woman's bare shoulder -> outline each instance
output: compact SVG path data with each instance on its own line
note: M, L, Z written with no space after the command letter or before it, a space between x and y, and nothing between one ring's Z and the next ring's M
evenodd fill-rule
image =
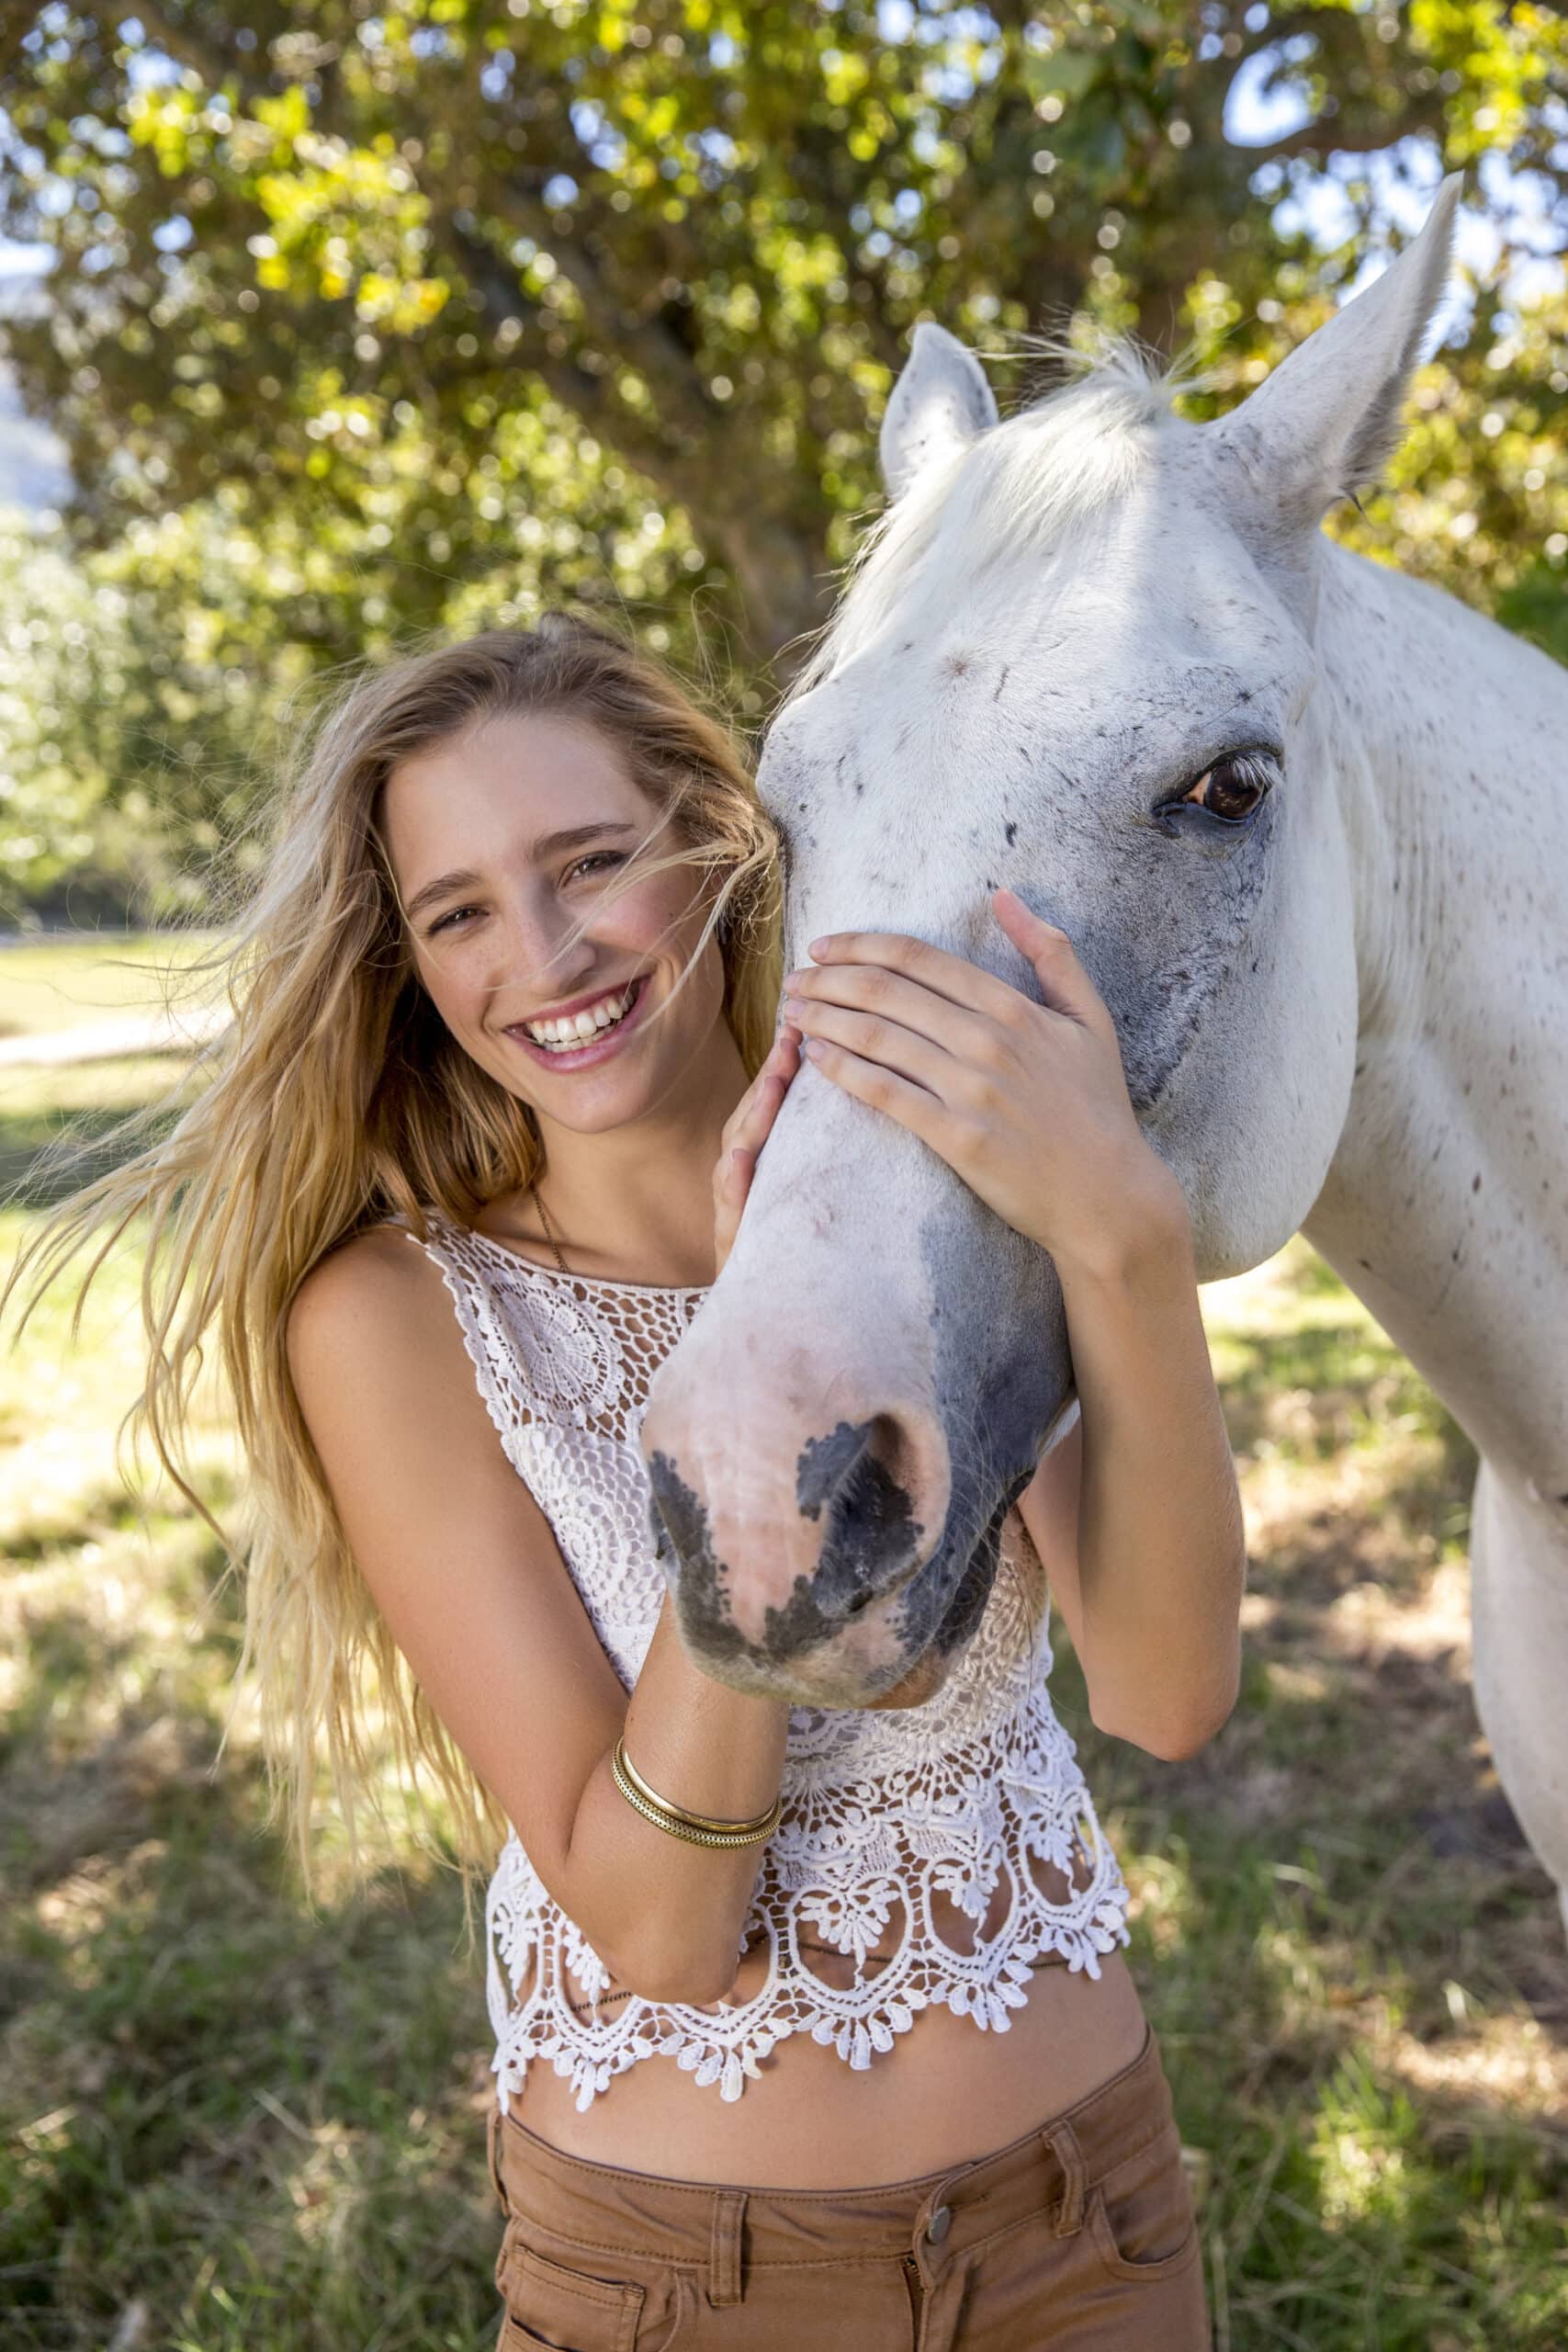
M426 1346L432 1330L451 1321L451 1309L439 1268L408 1228L386 1223L362 1229L326 1250L300 1281L287 1316L287 1345L291 1367L298 1375L314 1366L391 1346L400 1357Z

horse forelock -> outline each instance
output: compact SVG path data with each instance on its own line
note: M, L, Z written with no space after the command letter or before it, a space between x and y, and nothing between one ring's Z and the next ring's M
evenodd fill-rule
M1189 386L1182 362L1167 368L1131 338L1105 339L1090 356L1044 338L1019 336L1019 346L1081 369L1076 379L1051 388L978 436L927 464L906 491L874 521L845 572L838 605L792 685L787 702L818 684L882 634L895 610L940 548L942 593L1002 546L1018 553L1043 549L1130 491L1147 461L1152 436L1173 422L1176 393Z

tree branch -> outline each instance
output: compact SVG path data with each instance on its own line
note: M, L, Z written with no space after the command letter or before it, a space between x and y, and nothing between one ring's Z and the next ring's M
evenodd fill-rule
M451 223L448 232L467 276L484 301L486 317L492 327L531 311L534 332L517 354L518 368L539 378L552 393L586 423L597 425L628 458L671 496L703 505L705 486L711 489L711 447L703 464L704 451L682 452L616 397L606 377L584 368L570 353L551 354L544 339L543 320L486 241Z
M1255 147L1242 147L1230 141L1234 152L1245 153L1255 165L1317 152L1375 153L1408 136L1429 133L1441 137L1444 130L1444 109L1440 96L1429 106L1415 104L1397 119L1348 130L1337 115L1321 117L1272 141Z
M700 379L689 356L655 317L622 303L611 292L583 242L577 223L571 235L562 236L554 227L545 203L513 183L487 174L479 186L484 205L505 229L550 253L561 276L572 286L583 306L589 332L620 353L660 390L677 413L671 420L681 431L705 433L719 421L700 394Z

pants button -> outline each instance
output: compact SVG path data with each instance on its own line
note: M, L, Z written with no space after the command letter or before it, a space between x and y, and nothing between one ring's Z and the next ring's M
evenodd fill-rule
M926 2235L931 2242L939 2244L944 2239L950 2228L953 2217L951 2207L942 2204L935 2210L929 2220Z

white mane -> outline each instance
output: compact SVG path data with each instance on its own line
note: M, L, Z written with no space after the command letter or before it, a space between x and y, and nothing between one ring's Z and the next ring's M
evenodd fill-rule
M1031 349L1087 369L1077 379L1055 389L949 455L926 465L903 494L876 518L844 573L839 605L792 684L788 700L818 683L879 636L907 587L938 550L943 560L932 565L947 595L1000 538L1011 548L1044 546L1126 492L1141 469L1151 435L1172 418L1175 395L1192 381L1179 360L1169 368L1129 338L1108 339L1092 356L1039 338L1021 338Z

